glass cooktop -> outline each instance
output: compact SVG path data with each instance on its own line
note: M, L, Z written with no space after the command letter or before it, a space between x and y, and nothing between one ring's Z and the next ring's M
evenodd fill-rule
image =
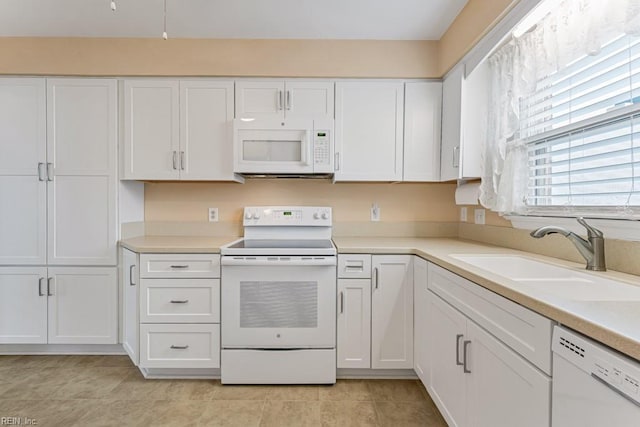
M267 249L271 248L278 249L332 249L333 247L331 240L312 240L306 239L296 240L274 239L256 239L246 240L244 239L227 246L231 249L255 249L253 248Z

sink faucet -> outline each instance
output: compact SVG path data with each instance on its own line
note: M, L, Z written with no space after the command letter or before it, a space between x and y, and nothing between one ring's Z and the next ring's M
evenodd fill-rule
M605 258L604 238L602 232L586 223L585 219L581 217L576 220L586 228L588 241L565 228L556 226L547 226L539 228L531 232L530 235L535 238L541 238L549 234L557 233L561 234L570 240L587 262L586 269L596 271L606 271Z

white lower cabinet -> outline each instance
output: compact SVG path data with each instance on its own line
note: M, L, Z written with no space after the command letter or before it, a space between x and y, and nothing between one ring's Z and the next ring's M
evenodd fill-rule
M491 316L491 312L509 314L523 308L508 300L500 301L485 307L486 311L473 312L475 302L465 299L463 294L456 292L456 280L445 282L446 276L454 274L429 264L429 286L435 281L438 286L429 291L427 332L430 352L430 380L426 384L427 389L449 426L528 426L550 426L551 378L520 354L479 325L475 320ZM443 290L447 290L459 299L451 301L458 305L466 302L471 314L463 313L449 302ZM549 320L530 311L530 315L539 317L541 324ZM523 335L520 342L526 342L529 337ZM482 299L483 305L491 302L486 299Z
M430 345L428 339L427 329L429 309L428 306L428 293L427 282L428 280L427 261L421 258L416 256L413 261L414 281L414 370L425 386L429 381L430 368L429 351Z
M57 267L53 268L35 267L1 267L0 275L0 344L116 344L118 340L117 301L117 289L116 268L98 267Z
M371 368L371 279L366 279L338 279L338 287L337 352L337 368Z
M138 311L140 282L139 275L139 255L127 249L122 249L121 254L121 284L122 306L122 339L123 347L136 367L139 363L139 309Z
M392 369L413 369L413 255L340 254L338 260L338 275L337 368Z
M128 351L131 357L141 368L166 369L220 368L220 256L216 254L139 254L139 263L130 255L128 268L134 271L139 264L139 283L135 282L137 293L131 292L131 298L138 302L125 309L125 339L127 336L126 325L135 322L139 329L139 361L135 360L135 344L128 345L134 350ZM137 339L131 332L131 340ZM125 252L122 259L128 259Z

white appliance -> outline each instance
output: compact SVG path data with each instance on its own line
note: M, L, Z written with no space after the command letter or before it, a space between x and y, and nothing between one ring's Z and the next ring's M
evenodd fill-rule
M242 174L263 174L298 175L327 174L333 173L333 141L334 121L326 119L320 120L304 120L248 119L244 118L234 120L234 172Z
M244 214L245 237L221 248L222 281L221 286L221 342L222 346L221 381L226 384L301 384L306 383L331 384L336 382L336 295L337 273L336 250L331 240L331 207L301 207L271 206L267 207L245 207Z
M556 326L554 330L552 349L553 355L552 426L557 427L595 427L610 426L620 427L640 425L640 363L617 353L585 337L565 328Z

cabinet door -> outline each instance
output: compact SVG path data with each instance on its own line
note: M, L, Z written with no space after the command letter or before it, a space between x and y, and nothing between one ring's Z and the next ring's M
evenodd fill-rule
M124 80L124 124L123 179L178 180L179 174L179 81L156 79L152 80Z
M373 273L372 278L373 287L372 292L372 368L377 369L413 368L413 276L412 255L397 255L373 256L372 258Z
M428 321L428 299L427 280L428 276L427 265L427 261L419 257L414 257L413 263L414 269L414 369L426 388L429 383L430 368L429 357L429 338L427 333Z
M140 288L138 254L122 248L122 277L121 281L122 303L122 312L123 324L122 328L123 338L123 347L135 365L139 365L139 311L138 307L139 301L139 290Z
M2 78L0 82L0 264L46 264L46 101L45 80L32 78Z
M292 81L287 81L285 87L285 97L284 101L286 116L289 119L293 118L308 119L334 119L334 82Z
M449 426L464 426L467 409L466 390L466 378L462 364L463 342L465 338L467 321L464 316L437 296L429 292L428 325L429 342L434 350L431 355L431 381L428 389L434 402L447 422Z
M442 82L410 82L405 84L404 151L403 181L426 182L440 180L440 150L441 128L442 88Z
M335 127L336 143L335 180L340 181L402 181L403 143L403 84L396 82L338 82L336 86Z
M550 425L551 379L539 371L521 357L474 323L468 321L468 340L472 341L468 346L467 365L471 373L467 375L468 381L467 401L468 405L467 419L470 426L501 426L508 427L512 426L533 427Z
M20 267L16 268L2 267L0 271L0 344L47 344L47 302L46 285L47 269L42 267Z
M236 118L261 118L284 119L285 97L285 85L283 81L277 80L249 81L237 80L236 85L235 98Z
M338 279L338 309L337 332L337 368L371 368L371 279Z
M49 269L50 282L48 304L48 343L53 344L114 344L118 342L117 301L117 285L116 268L84 267L57 267Z
M233 81L199 80L180 82L180 179L185 180L233 180L233 151L232 130L234 94Z
M442 121L441 154L441 180L446 181L455 180L461 177L460 171L461 127L462 86L464 75L464 66L458 66L443 80L442 91Z
M72 265L113 265L117 264L116 171L117 133L117 87L115 79L49 79L47 83L47 149L49 162L53 164L53 175L48 187L48 263Z

